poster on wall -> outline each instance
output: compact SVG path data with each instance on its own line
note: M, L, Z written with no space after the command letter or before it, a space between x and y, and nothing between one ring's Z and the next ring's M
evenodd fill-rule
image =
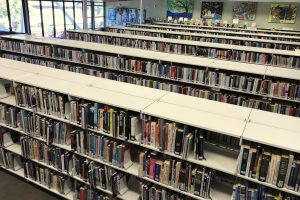
M126 26L131 24L140 23L140 9L134 8L126 8L121 7L117 8L112 8L108 9L108 16L107 25L110 26ZM146 11L144 8L143 16L143 20L147 19L146 18Z
M251 21L255 20L257 7L257 3L253 2L250 3L246 2L234 2L233 9L233 19L237 19L242 20Z
M201 18L208 19L214 19L221 20L222 18L223 6L223 2L202 2L201 11Z
M296 19L297 11L297 4L293 3L286 4L280 3L281 4L273 3L271 6L268 23L282 23L291 24L295 23Z
M188 18L192 18L194 5L194 0L167 0L167 17L180 18L178 17Z

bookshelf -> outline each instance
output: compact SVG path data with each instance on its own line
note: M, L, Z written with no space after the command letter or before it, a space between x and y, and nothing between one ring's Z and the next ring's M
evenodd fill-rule
M211 43L206 42L190 41L174 39L132 35L128 34L114 33L95 31L77 31L68 31L67 39L81 40L106 44L111 44L128 47L137 48L168 53L180 54L187 55L204 57L241 62L252 63L275 66L294 68L298 68L300 67L298 55L300 56L299 52L292 51L252 47L235 45Z
M249 141L290 151L296 154L300 152L298 143L299 137L299 131L298 127L300 119L227 104L161 91L159 96L156 90L148 88L140 87L140 91L145 90L157 95L151 99L140 97L132 93L132 89L139 86L115 82L101 78L92 85L83 82L88 76L46 68L37 65L27 64L24 68L24 63L5 59L1 59L0 68L5 70L0 70L0 78L8 78L7 73L16 74L8 79L13 82L15 86L19 85L31 87L35 87L62 95L84 99L90 102L97 102L110 105L117 109L127 109L132 111L143 120L145 116L151 116L151 121L158 119L163 119L167 122L174 122L207 131L211 131L223 137L235 138L239 144ZM237 178L260 185L264 185L270 189L300 196L299 192L265 183L258 180L240 175L237 169L240 162L240 155L243 149L232 150L230 145L226 147L216 142L213 146L206 137L204 153L206 160L196 160L191 156L185 158L180 155L160 150L152 145L144 144L144 140L138 141L126 139L97 130L88 128L89 133L100 135L119 141L125 141L133 145L135 151L142 149L158 153L181 162L186 162L216 170L217 175L211 184L210 197L214 200L229 200L233 191L233 184L238 182ZM127 169L112 164L87 153L80 153L76 150L72 150L72 144L58 144L54 142L49 145L72 154L77 158L83 158L113 169L138 179L172 191L194 199L206 199L201 197L155 180L147 176L139 175L140 165L136 161ZM33 108L16 103L15 95L0 99L0 105L12 107L59 121L73 126L78 129L83 129L81 120L78 124L55 115L42 112L39 108ZM14 127L3 122L0 114L0 126L15 132L25 137L42 142L47 142L44 138L25 131L18 127ZM30 162L36 163L66 176L73 180L79 181L84 185L89 186L89 182L84 181L81 177L61 171L55 167L38 160L25 158ZM128 191L117 197L121 199L137 199L140 193L129 187ZM55 190L51 189L31 179L25 178L36 184L67 199L72 199L76 192L71 190L67 195L62 195ZM18 155L23 156L20 145L16 144L0 148ZM22 168L16 171L4 168L8 171L23 177L24 173ZM29 73L36 68L51 72L43 74ZM110 196L112 191L99 187L94 188ZM71 82L67 74L79 77ZM115 87L125 85L122 94ZM228 178L234 181L230 182L221 181ZM102 83L106 84L104 89L99 88ZM14 63L12 69L7 65ZM67 76L60 76L63 72Z
M243 37L258 38L278 40L299 42L300 41L298 36L292 36L276 35L260 33L250 33L240 32L220 30L196 29L198 28L186 28L182 27L166 26L155 25L145 24L132 24L131 27L140 28L148 28L160 30L178 31L207 34L206 33L219 35L223 35L238 36Z
M94 53L98 55L115 55L112 57L106 57L110 60L120 58L149 62L159 64L180 66L185 65L187 71L195 67L198 68L200 62L203 71L210 71L215 74L215 70L221 70L228 76L233 75L240 79L239 73L247 78L254 77L257 81L262 80L266 81L271 84L270 80L274 83L278 81L283 84L295 84L296 89L299 78L299 70L252 64L210 59L195 57L187 57L183 55L176 55L125 47L116 47L112 45L100 44L96 45L92 43L79 41L52 39L22 35L15 36L6 36L1 39L16 42L15 44L29 46L33 49L43 47L40 45L46 45L49 50L61 49L64 48L70 51L76 57L53 56L49 53L46 55L37 51L29 52L24 47L24 50L10 48L1 50L3 57L36 63L39 61L51 61L51 63L47 66L77 72L71 69L71 67L80 63L80 67L87 71L77 71L80 73L85 73L90 75L103 77L144 86L151 87L204 98L213 98L209 97L201 96L196 89L196 87L206 88L210 90L212 94L218 94L213 100L222 101L220 95L238 94L240 96L234 98L242 97L242 102L238 104L238 100L227 100L228 103L241 105L249 107L248 103L244 104L244 100L256 101L254 108L296 116L298 116L298 97L274 95L270 92L260 93L261 86L259 86L258 92L253 92L241 89L238 87L230 87L197 80L193 80L182 77L169 77L165 75L160 75L155 72L149 71L145 72L136 68L136 63L134 69L123 66L115 67L112 60L110 64L97 63L81 60L79 56L88 52ZM148 80L162 81L159 85L148 85ZM140 77L140 79L134 79L135 83L129 79L124 81L123 77ZM118 78L109 77L104 73L117 74ZM103 74L98 74L99 70L105 70ZM258 107L261 103L268 106ZM86 82L91 83L95 79L91 79ZM44 63L38 62L39 65L48 65ZM269 104L276 107L269 108ZM187 84L193 87L183 86ZM219 95L220 91L224 92ZM70 80L74 79L71 76Z
M187 40L197 41L210 42L227 44L231 44L243 46L252 46L262 48L272 48L277 49L294 50L299 48L300 44L299 42L289 41L285 41L274 39L266 39L246 37L233 36L227 35L205 34L189 32L179 31L159 30L148 28L138 28L128 27L112 26L105 29L110 32L127 34L147 36L156 37L167 38Z
M217 26L212 26L198 25L180 24L173 23L157 22L152 23L155 25L172 26L179 27L196 28L203 29L222 30L228 30L232 31L241 32L264 33L272 35L285 35L298 36L300 35L299 31L295 31L279 30L264 29L258 28L253 29L249 28L239 27L235 27Z

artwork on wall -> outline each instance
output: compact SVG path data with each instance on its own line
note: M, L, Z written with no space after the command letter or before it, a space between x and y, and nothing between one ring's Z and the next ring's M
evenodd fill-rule
M201 18L210 19L214 19L221 20L222 18L223 6L223 2L202 2L201 11Z
M108 11L108 18L107 25L110 26L124 26L137 23L140 23L140 9L134 8L128 8L121 7L117 8L109 8ZM146 11L144 8L143 16L143 20L147 19L146 18Z
M237 19L242 20L251 21L255 20L257 7L257 3L255 2L250 2L252 3L246 2L234 2L233 9L233 19Z
M297 11L297 4L293 3L272 3L271 6L268 23L282 23L291 24L295 23L296 19Z
M109 8L108 11L108 19L111 20L116 20L116 10L113 8Z
M188 18L192 18L194 5L194 0L167 0L167 17L180 18L178 17Z

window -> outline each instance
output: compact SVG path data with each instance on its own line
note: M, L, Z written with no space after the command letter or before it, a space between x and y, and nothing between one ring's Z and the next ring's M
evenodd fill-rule
M95 15L94 13L95 27L93 28L97 29L105 27L104 26L104 7L103 3L95 3L94 7L94 11Z
M64 7L63 2L59 2L55 1L54 4L54 10L55 26L56 33L55 37L63 38L64 36L65 28L64 11Z
M83 29L82 6L82 0L28 0L29 17L31 33L35 35L40 35L48 37L54 37L63 38L65 34L65 30L70 29ZM17 1L22 1L20 0L14 0Z
M25 32L24 21L23 16L23 12L22 1L20 0L0 0L0 31L15 32Z
M102 2L94 2L92 1L88 3L87 8L87 16L88 28L93 29L98 29L104 27L104 3Z
M49 37L54 37L54 24L53 17L52 2L50 1L44 1L42 2L43 18L44 36Z
M42 36L43 34L43 30L42 26L41 15L40 2L38 1L29 1L28 4L29 10L30 26L31 34L34 35Z
M8 15L7 4L6 0L0 0L0 30L3 31L10 31L9 22Z

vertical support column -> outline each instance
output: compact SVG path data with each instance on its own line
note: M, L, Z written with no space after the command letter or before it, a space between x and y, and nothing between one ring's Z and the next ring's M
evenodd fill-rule
M83 1L83 28L84 30L88 29L87 18L87 0L83 0L82 3Z
M143 22L143 0L140 0L140 24L144 23Z

